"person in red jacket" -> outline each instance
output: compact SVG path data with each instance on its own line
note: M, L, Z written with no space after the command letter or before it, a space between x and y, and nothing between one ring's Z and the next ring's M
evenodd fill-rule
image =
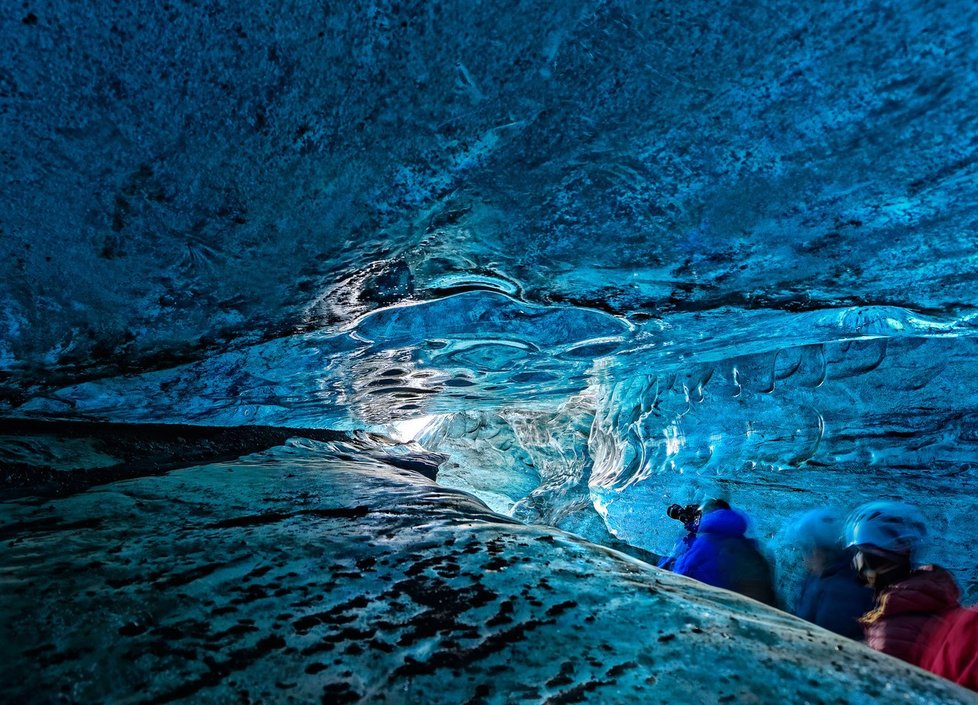
M978 692L978 609L971 607L955 611L946 619L942 628L936 632L922 656L921 667L965 687Z
M875 607L860 619L867 645L873 648L919 666L929 639L942 628L944 618L960 607L958 586L949 572L937 566L929 565L914 568L914 558L924 543L926 528L921 513L913 506L897 502L879 501L861 506L850 515L846 525L847 546L854 551L853 565L860 577L875 593Z

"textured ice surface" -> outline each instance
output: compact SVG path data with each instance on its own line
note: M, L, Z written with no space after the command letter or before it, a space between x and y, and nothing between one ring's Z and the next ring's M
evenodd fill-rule
M0 74L3 200L0 204L0 356L9 401L22 400L26 384L44 387L93 375L160 367L267 337L348 324L364 312L404 300L429 300L472 288L503 292L538 303L566 302L640 317L732 307L812 310L848 304L887 304L955 314L974 307L974 109L978 88L969 71L978 56L973 2L864 2L825 7L783 0L732 3L528 2L501 10L493 4L407 2L165 5L146 0L98 8L44 0L3 20Z
M916 502L931 519L931 556L954 570L970 600L978 598L974 546L978 448L976 138L978 5L970 1L810 3L782 0L716 2L427 2L79 3L39 0L0 19L0 415L6 419L197 425L212 428L177 439L110 442L68 432L0 436L0 491L47 494L200 462L203 436L231 457L282 441L283 428L403 433L418 419L431 417L417 440L445 457L440 482L472 493L515 520L562 529L643 555L668 549L677 527L662 512L670 502L721 493L748 510L783 565L779 526L796 509L882 497ZM139 506L113 485L50 505L22 502L1 508L27 522L65 515L57 524L32 524L2 546L17 555L10 590L30 578L54 629L70 630L69 614L90 621L70 639L152 662L160 638L197 639L165 665L231 698L226 659L237 658L251 684L295 663L284 649L231 624L201 630L255 564L237 540L283 549L276 590L307 590L304 543L287 537L340 519L305 513L253 527L205 528L234 496L251 515L266 482L289 482L257 461L215 478L216 467L126 485L154 500ZM560 630L645 668L646 638L621 627L646 608L616 562L590 547L579 554L595 572L575 588L607 606L609 622L587 629L541 624L537 649ZM54 641L32 658L61 681L77 679L79 700L141 684L125 659L93 681L94 654ZM430 555L371 534L379 517L367 514L356 534L313 542L331 579L352 571L345 557ZM513 537L556 534L492 520L506 554L571 566L577 559ZM540 699L572 700L608 674L562 674L560 657L542 650L558 671L540 671ZM139 615L156 588L121 584L117 606L100 579L119 546L122 578L160 584L160 614ZM386 674L432 657L418 632L378 662ZM506 700L499 692L466 691L448 665L425 682L426 692ZM179 555L196 567L206 561L241 561L247 568L187 574L188 598L180 597ZM359 437L345 460L422 452ZM426 491L401 498L415 528L439 511ZM374 671L354 683L326 659L323 671L361 695L381 681ZM494 618L473 586L464 584L475 630ZM163 700L177 686L158 673L139 691ZM296 693L322 695L301 664ZM844 699L875 686L852 672ZM508 640L463 628L461 639ZM757 664L737 663L743 678L754 678ZM188 520L187 553L175 525Z
M977 488L978 398L964 391L978 389L975 373L975 339L962 337L873 338L795 347L702 363L664 374L632 377L605 387L591 438L592 469L590 484L597 505L620 537L653 550L667 548L677 528L661 511L664 504L714 495L725 496L755 515L759 536L772 538L789 514L815 506L834 505L844 512L873 498L907 499L925 509L931 531L929 557L955 570L972 602L978 595L978 577L971 546Z
M500 399L513 395L524 405L556 406L571 393L583 388L594 356L618 349L629 330L626 324L605 313L587 309L528 305L497 293L471 292L420 304L384 310L364 316L349 332L333 334L311 333L287 337L209 357L201 361L138 376L128 375L84 383L32 398L18 407L21 414L136 422L170 421L216 425L276 425L312 428L359 428L440 411L499 405Z
M7 502L0 508L0 628L0 675L9 701L27 703L52 701L164 703L187 697L195 701L453 703L576 702L829 702L971 703L976 696L899 662L747 599L694 583L553 529L525 526L493 513L476 499L380 462L370 448L356 443L297 441L241 461L178 470L166 476L115 483L61 500Z

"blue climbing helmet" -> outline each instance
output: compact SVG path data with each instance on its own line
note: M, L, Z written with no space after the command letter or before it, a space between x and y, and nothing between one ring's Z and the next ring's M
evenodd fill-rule
M840 513L828 508L819 508L808 511L797 517L788 525L785 535L786 543L808 550L815 549L842 550L842 544L845 528L845 524Z
M914 506L896 501L875 501L863 505L854 510L847 520L845 530L846 546L872 550L876 549L892 554L912 557L923 546L927 531L923 514Z

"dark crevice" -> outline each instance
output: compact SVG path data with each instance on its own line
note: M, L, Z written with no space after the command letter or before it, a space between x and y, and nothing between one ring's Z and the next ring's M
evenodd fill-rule
M0 458L4 456L5 446L22 445L28 438L41 446L67 439L88 441L93 454L117 460L116 464L100 467L86 467L82 460L77 468L55 468L39 462L11 462L0 459L0 496L5 497L32 495L43 497L56 497L70 495L96 485L138 477L162 474L179 468L218 462L227 462L283 444L290 438L299 437L322 442L339 441L353 442L349 434L331 430L252 426L248 427L217 427L168 424L129 424L33 420L27 419L0 419ZM417 472L422 464L405 459L396 466ZM425 465L429 477L434 474L432 468Z

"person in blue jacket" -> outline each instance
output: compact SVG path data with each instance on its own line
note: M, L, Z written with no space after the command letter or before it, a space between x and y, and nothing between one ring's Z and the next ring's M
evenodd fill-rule
M771 566L759 549L755 541L745 536L749 521L743 512L730 508L722 508L702 513L695 538L685 553L676 560L674 572L714 586L734 591L769 605L776 606L777 600L773 585Z
M678 559L688 551L696 537L700 521L703 514L721 508L729 509L729 505L725 500L713 498L706 500L698 505L692 504L684 506L677 504L670 505L667 509L667 515L671 518L681 522L686 533L678 539L670 553L660 559L656 566L672 571Z
M800 550L803 557L806 574L795 603L795 613L799 617L838 634L859 641L863 640L863 629L858 620L874 606L873 593L861 583L843 546L844 519L832 510L823 508L809 511L797 519L789 529L787 541Z

